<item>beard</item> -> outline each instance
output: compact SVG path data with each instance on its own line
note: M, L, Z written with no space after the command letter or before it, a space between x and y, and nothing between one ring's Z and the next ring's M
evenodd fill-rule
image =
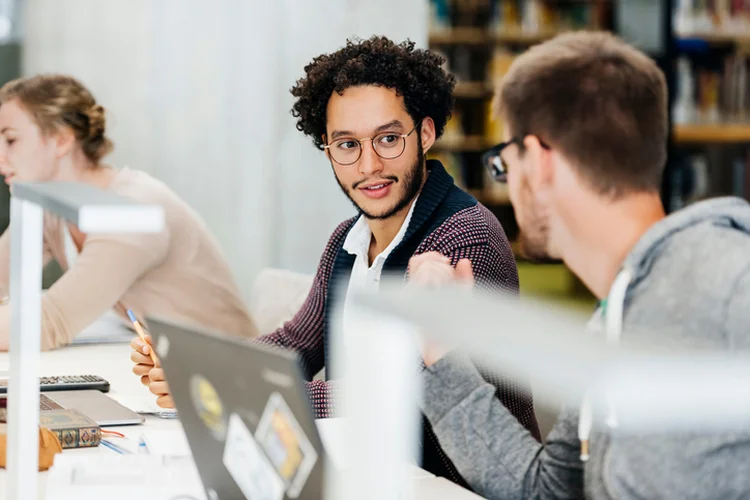
M425 176L425 161L424 152L421 143L421 139L418 134L417 141L417 157L412 165L403 176L402 180L395 176L386 176L380 177L384 180L389 180L393 182L394 187L403 181L402 195L392 207L379 214L372 213L367 211L362 207L358 205L351 195L351 193L362 180L354 184L351 188L347 187L335 176L339 186L358 211L362 213L367 219L374 220L382 220L390 218L404 209L416 198L420 191L424 182Z
M522 186L525 213L524 220L517 220L519 228L519 242L522 255L529 260L536 263L552 262L558 260L550 254L549 241L549 217L546 211L535 198L528 185Z

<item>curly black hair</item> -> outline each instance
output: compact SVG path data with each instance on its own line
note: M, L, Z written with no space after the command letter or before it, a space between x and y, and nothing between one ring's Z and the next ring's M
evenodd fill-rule
M313 138L314 145L322 150L324 145L322 137L326 132L326 116L327 104L334 91L341 95L346 88L363 85L374 85L391 89L404 98L406 110L416 123L426 117L433 118L438 139L442 134L446 123L450 117L454 100L453 92L456 82L454 76L445 72L442 65L445 61L443 57L428 50L415 49L415 43L410 40L397 44L385 37L374 36L366 40L348 40L345 47L331 54L320 55L305 67L306 77L297 81L291 92L297 99L291 111L297 120L296 129Z

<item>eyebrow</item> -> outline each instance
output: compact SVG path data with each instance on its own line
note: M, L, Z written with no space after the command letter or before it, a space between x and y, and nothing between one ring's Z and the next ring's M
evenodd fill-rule
M399 128L403 129L403 125L397 118L391 121L376 128L373 135L377 135L379 133L390 129ZM331 140L335 140L340 137L347 136L353 136L354 134L349 131L334 131L331 135Z
M0 134L5 133L5 132L13 130L13 131L16 130L11 127L4 127L1 131L0 129Z

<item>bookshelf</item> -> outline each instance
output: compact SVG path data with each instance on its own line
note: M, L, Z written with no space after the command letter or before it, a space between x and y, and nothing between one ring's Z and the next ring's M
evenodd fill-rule
M443 54L447 61L447 70L453 73L458 81L455 91L456 104L453 117L448 124L444 136L436 143L428 156L441 160L453 177L480 201L497 215L511 239L515 239L516 226L506 188L498 187L483 170L480 159L482 153L502 140L502 124L495 123L491 110L495 82L500 79L516 55L532 45L553 37L562 32L578 29L610 29L613 24L613 0L542 1L538 0L430 0L431 8L429 39L430 48Z
M727 33L716 31L706 31L702 32L697 32L681 33L677 35L677 39L681 41L700 41L714 45L727 45L750 46L750 32L746 33Z
M526 29L516 26L511 26L505 29L499 29L493 30L486 27L458 27L431 31L429 35L429 42L431 46L450 45L482 45L505 44L528 45L538 43L553 37L564 30L551 28L543 29Z
M454 117L448 125L444 138L436 144L432 152L433 156L450 165L451 174L485 204L502 216L513 217L507 196L496 196L480 164L481 152L502 140L502 125L492 121L490 105L496 81L500 79L516 55L531 46L566 31L581 29L622 29L622 15L631 17L623 25L646 24L642 11L622 9L626 0L432 0L429 38L430 47L446 56L448 68L458 79ZM737 177L738 161L750 158L750 14L750 2L660 1L665 13L664 28L668 47L665 52L654 56L667 75L673 100L670 118L673 122L663 196L668 212L677 209L696 194L689 191L695 177L693 162L709 159L710 168ZM734 189L727 192L728 183L721 181L723 188L710 190L716 194L734 194L750 197L750 192ZM510 221L501 219L504 226L511 226ZM745 177L750 178L750 162Z
M479 81L473 82L458 82L455 88L454 95L457 99L475 99L490 98L493 96L494 90L491 84Z
M672 18L672 25L675 35L675 80L671 88L674 98L672 113L677 123L673 129L673 144L672 159L678 174L673 179L676 196L672 196L672 209L680 208L696 200L718 195L733 195L750 199L750 2L701 2L694 0L682 0L677 6Z
M750 144L750 123L744 124L678 124L673 127L673 138L676 144L711 144L715 145L728 144L740 144L745 143Z

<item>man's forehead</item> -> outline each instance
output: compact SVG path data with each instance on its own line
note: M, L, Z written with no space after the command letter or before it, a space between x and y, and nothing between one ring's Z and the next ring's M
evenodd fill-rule
M369 133L384 125L394 122L403 127L409 125L411 120L404 106L403 98L390 89L368 86L370 87L355 87L347 89L340 95L334 92L329 100L327 108L327 129L330 134L336 131L346 131L360 133Z

